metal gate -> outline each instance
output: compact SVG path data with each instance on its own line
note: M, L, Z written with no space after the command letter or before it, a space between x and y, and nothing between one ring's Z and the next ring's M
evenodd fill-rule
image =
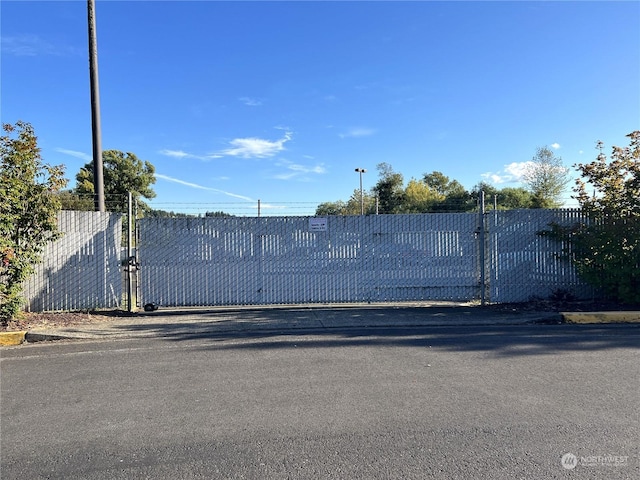
M194 306L442 300L469 300L480 296L480 259L478 241L478 214L443 214L307 217L223 218L150 218L139 220L139 252L141 304L151 302L165 306Z
M563 247L548 236L539 235L552 223L570 225L587 221L580 210L519 210L479 213L309 217L147 218L139 221L139 238L136 250L139 264L138 305L151 302L167 306L192 306L450 300L467 301L481 298L496 303L527 301L533 297L547 298L563 292L578 298L594 298L599 294L581 281L572 265L564 257ZM124 267L120 257L121 215L96 212L60 212L59 221L63 237L47 246L43 261L24 285L28 308L34 311L118 307L125 296L121 274Z
M527 301L532 298L547 298L562 290L578 298L588 298L595 293L579 279L571 263L563 258L562 245L539 233L553 223L568 225L585 220L580 210L511 210L483 214L475 213L308 217L224 218L147 218L139 222L139 251L141 303L151 302L167 306L197 306L447 300L468 301L480 299L498 303Z

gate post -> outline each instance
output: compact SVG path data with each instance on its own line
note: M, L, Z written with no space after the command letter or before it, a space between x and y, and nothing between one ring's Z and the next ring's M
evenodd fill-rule
M126 267L127 276L126 274L127 282L127 312L133 312L132 301L133 294L132 289L131 269L132 247L132 196L131 192L128 192L128 201L127 224L127 260Z
M485 207L485 194L483 190L480 191L479 206L479 236L478 234L479 243L480 273L481 305L485 306L486 300L486 230Z

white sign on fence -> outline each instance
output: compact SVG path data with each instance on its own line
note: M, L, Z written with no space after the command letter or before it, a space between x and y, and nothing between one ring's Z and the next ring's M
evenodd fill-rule
M309 231L314 232L322 232L327 231L327 217L310 217L309 220Z

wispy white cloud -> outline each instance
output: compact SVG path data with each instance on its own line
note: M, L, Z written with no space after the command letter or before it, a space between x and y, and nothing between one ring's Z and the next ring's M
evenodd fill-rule
M212 155L227 156L231 156L243 158L265 158L274 156L285 149L285 143L292 139L292 134L286 131L282 139L272 141L254 137L242 138L237 138L230 141L230 147Z
M513 183L521 182L528 168L533 164L530 160L526 162L515 162L505 165L503 170L496 172L488 172L481 174L482 178L487 180L494 184Z
M240 97L239 99L244 105L253 107L256 106L260 106L263 104L262 100L250 97Z
M166 156L177 158L187 158L193 156L183 151L179 151L173 150L164 149L157 152L159 153Z
M87 162L91 162L92 160L92 155L89 155L83 152L72 150L60 148L55 148L55 151L61 153L78 158Z
M221 158L227 156L245 158L265 158L272 157L285 150L285 143L292 139L292 133L286 129L280 127L276 127L285 131L284 136L280 139L273 141L254 137L238 138L234 139L229 142L229 147L220 151L211 153L206 155L199 155L180 150L165 149L158 151L159 154L170 157L180 159L190 159L209 160Z
M191 188L209 191L222 194L230 197L248 201L254 201L252 198L218 189L213 188L190 182L189 182L165 175L156 173L155 176L156 178L175 183L186 186Z
M28 56L49 55L60 56L75 55L81 52L79 48L66 45L55 45L47 41L36 35L28 34L23 35L11 36L3 36L0 40L1 50L3 54L17 56Z
M288 169L294 171L294 172L307 173L322 174L327 172L323 165L318 165L310 167L302 165L296 164L292 164L288 166Z
M551 147L556 150L561 148L561 145L559 143L555 142L556 143L551 144Z
M373 135L377 131L374 129L362 127L351 128L351 129L344 133L339 134L340 138L359 137L364 137Z
M176 150L164 149L157 152L162 155L180 159L192 159L190 158L201 160L209 160L215 158L219 158L219 156L205 156L192 154L181 150Z
M303 165L283 160L277 165L284 167L288 171L273 176L275 178L281 180L289 180L295 178L299 180L308 180L310 174L317 175L326 173L326 169L323 164L312 166Z

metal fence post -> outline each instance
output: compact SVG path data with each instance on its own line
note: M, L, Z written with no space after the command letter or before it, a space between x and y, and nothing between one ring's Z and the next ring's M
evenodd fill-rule
M481 302L481 305L485 306L486 300L486 234L485 211L485 195L484 191L480 191L479 208L479 245L480 271Z
M131 273L132 265L132 196L131 192L128 192L128 203L127 226L127 261L126 266L127 276L126 274L127 282L127 310L129 313L133 311L132 299L133 297Z

